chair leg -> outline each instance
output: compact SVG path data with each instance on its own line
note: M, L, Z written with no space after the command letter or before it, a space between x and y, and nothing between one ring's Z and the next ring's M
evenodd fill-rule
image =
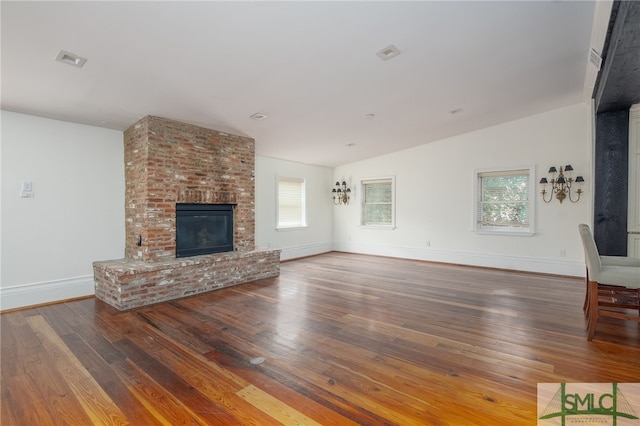
M591 308L589 298L588 300L588 296L585 298L587 298L586 303L586 307L584 313L587 320L589 319L590 315Z
M598 303L599 299L598 294L598 281L589 281L588 285L589 311L588 315L587 336L587 340L591 341L595 333L598 321L599 313Z
M585 286L585 299L583 305L583 310L588 317L589 299L589 280L588 269L586 270L585 281L586 285Z

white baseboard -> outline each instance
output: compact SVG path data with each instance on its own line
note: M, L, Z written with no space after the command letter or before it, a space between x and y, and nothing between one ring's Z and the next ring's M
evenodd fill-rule
M427 248L419 248L365 244L349 242L340 242L332 243L329 242L287 247L281 249L281 260L287 260L330 252L334 250L355 253L468 265L563 275L583 277L585 269L584 262L566 261L548 259L456 251ZM92 275L84 276L38 283L25 284L0 288L0 311L25 307L80 297L94 295L94 280Z
M585 269L584 262L516 256L503 255L424 248L362 244L350 242L334 242L334 250L354 253L365 254L412 259L457 264L504 269L572 276L584 277Z
M25 307L53 302L80 297L94 295L94 280L93 275L84 276L45 282L25 284L0 288L0 310L5 310Z
M334 250L333 243L329 242L324 243L320 243L297 246L285 247L281 248L281 260L289 260L297 258L310 256L329 252Z
M96 294L95 293L93 274L86 276L44 282L25 284L8 287L0 287L0 311L37 305ZM333 246L331 242L281 248L281 260L287 260L329 252L333 250Z

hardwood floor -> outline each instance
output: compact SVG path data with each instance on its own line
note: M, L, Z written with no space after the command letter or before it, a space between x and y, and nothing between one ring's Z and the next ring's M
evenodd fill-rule
M536 423L537 384L563 382L640 382L640 326L604 317L593 342L587 342L583 312L584 282L580 279L338 253L331 253L281 264L281 276L122 313L93 298L2 314L1 321L1 425L96 424L314 425L385 424L412 425L531 425Z

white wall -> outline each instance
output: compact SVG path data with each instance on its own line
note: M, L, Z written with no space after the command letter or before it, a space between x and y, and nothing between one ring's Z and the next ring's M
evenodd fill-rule
M122 132L2 111L1 147L2 151L1 169L1 271L0 280L1 308L5 309L94 294L92 261L120 258L124 256L124 161ZM33 181L34 198L19 198L21 180Z
M356 188L355 200L349 207L334 210L334 247L339 250L402 257L580 276L584 274L583 253L577 230L578 223L591 223L592 194L590 188L592 162L590 107L586 104L577 104L569 107L514 121L379 157L342 166L335 169L333 177L349 179ZM536 182L547 173L548 167L571 164L576 172L586 178L585 193L577 204L566 201L561 204L555 199L549 204L543 203L536 187L536 234L532 237L484 235L473 233L473 191L474 169L536 166ZM361 194L357 184L362 178L396 175L397 230L365 230L359 226Z
M260 156L256 156L256 246L282 248L282 260L336 250L581 276L584 270L583 253L577 233L577 223L591 223L591 187L592 153L590 109L585 103L568 107L376 158L331 169ZM121 258L124 254L124 161L122 132L2 111L0 194L1 207L0 220L0 309L8 309L93 294L92 261ZM478 235L472 232L473 169L535 165L539 179L551 165L558 166L568 163L586 179L586 192L578 204L541 203L538 195L536 210L537 232L533 237ZM397 229L390 231L360 228L360 192L356 184L361 178L395 174L397 189ZM309 227L301 230L276 231L276 175L306 178ZM334 182L346 178L354 190L351 205L333 207L330 193ZM21 180L32 180L35 198L19 198Z
M267 157L256 156L256 170L255 174L256 196L256 246L282 249L281 259L284 260L331 251L333 247L332 240L332 221L333 207L331 198L332 180L332 168L315 166ZM302 229L276 230L277 192L276 180L277 176L305 179L308 227Z
M122 132L2 111L0 198L2 205L0 216L0 310L94 294L92 261L114 259L124 257L124 157ZM256 245L282 249L282 260L320 253L332 250L332 207L330 195L332 176L332 169L258 156L256 160ZM307 183L307 204L309 227L301 230L275 231L276 174L284 176L305 178ZM21 180L32 180L35 197L19 198Z

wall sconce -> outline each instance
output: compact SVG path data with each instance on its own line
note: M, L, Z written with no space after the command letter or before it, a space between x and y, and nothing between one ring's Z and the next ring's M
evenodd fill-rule
M544 202L548 203L551 202L554 192L560 203L568 196L569 200L574 203L578 201L583 192L581 187L584 180L582 176L578 176L574 179L570 176L573 169L571 165L566 165L563 170L562 166L559 167L559 172L555 167L551 166L548 172L552 174L552 177L550 183L546 178L542 178L539 183L541 184L543 188L541 192ZM574 201L571 190L574 182L578 184L579 188L574 193L578 195ZM546 186L549 182L551 185L551 189L549 192L549 200L546 199ZM569 173L566 177L564 173ZM554 174L559 173L557 177Z
M346 181L342 181L342 183L338 182L335 183L335 187L332 190L333 197L333 201L336 206L341 204L348 205L350 197L351 189L347 185Z

